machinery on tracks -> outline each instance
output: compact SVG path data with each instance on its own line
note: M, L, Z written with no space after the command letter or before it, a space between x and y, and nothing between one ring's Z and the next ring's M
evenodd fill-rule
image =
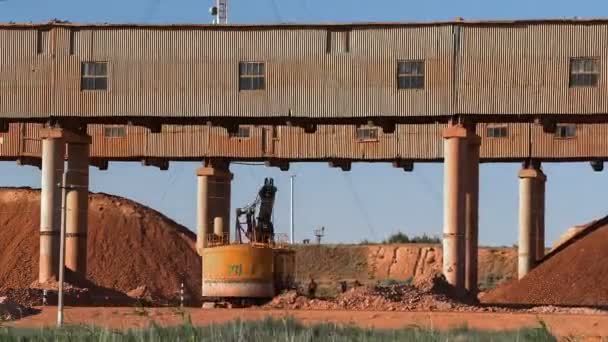
M266 178L257 195L255 201L244 207L236 209L236 222L234 232L234 240L230 241L228 234L221 233L221 228L214 229L214 233L207 236L207 247L203 250L202 257L203 262L202 289L203 300L207 302L237 304L241 305L256 304L267 300L284 290L293 287L295 270L295 251L289 248L285 235L275 234L272 216L277 189L272 178ZM222 223L214 222L214 226L221 227Z

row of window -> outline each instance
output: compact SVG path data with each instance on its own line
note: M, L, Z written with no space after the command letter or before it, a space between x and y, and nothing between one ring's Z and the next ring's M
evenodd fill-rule
M599 58L572 58L570 61L570 68L569 87L597 87L600 77ZM397 61L396 82L398 89L425 89L425 64L423 60L409 60L407 61ZM239 91L264 90L266 86L265 77L265 62L239 62ZM81 90L108 90L108 71L107 62L83 62L81 69Z
M370 141L378 141L379 135L379 127L361 127L356 129L356 139L361 142ZM555 133L555 138L572 138L576 136L576 125L572 124L558 124ZM491 126L487 127L486 136L489 138L508 138L508 127L501 125L499 126ZM126 132L125 127L121 126L104 127L104 136L110 138L126 137ZM247 126L240 126L237 132L228 135L232 138L249 138L251 135L251 127Z

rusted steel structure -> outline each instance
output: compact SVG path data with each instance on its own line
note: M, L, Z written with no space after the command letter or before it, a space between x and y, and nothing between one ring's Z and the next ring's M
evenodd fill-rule
M165 125L160 133L152 133L148 128L133 126L91 124L87 131L93 140L90 149L91 164L103 165L110 161L142 161L155 165L160 161L166 166L168 161L199 161L210 158L222 158L234 160L244 160L325 161L334 159L356 161L388 161L434 162L443 160L442 132L447 125L436 123L432 124L398 124L394 133L384 133L380 127L345 125L318 125L316 133L305 133L304 128L280 126L241 126L237 134L230 134L222 127ZM509 162L529 160L548 161L602 161L608 158L608 124L569 124L558 127L569 128L569 132L547 133L540 124L520 123L479 123L475 132L481 137L480 162ZM40 135L43 124L35 123L10 123L7 133L0 133L0 160L17 160L24 163L40 161L42 145Z
M42 24L0 24L0 120L13 122L22 120L46 122L132 123L151 127L156 133L162 124L203 124L208 121L235 130L238 124L280 125L289 122L314 132L316 124L360 124L372 120L391 133L396 123L447 122L455 117L480 122L531 122L539 120L549 129L556 122L608 122L607 42L608 20L537 20L539 21L394 23L311 25L100 25L53 22Z

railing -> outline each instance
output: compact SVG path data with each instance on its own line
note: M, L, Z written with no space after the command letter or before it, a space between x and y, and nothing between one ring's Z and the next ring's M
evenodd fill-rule
M207 246L210 247L215 247L229 244L230 242L228 233L223 233L219 235L213 233L207 235Z

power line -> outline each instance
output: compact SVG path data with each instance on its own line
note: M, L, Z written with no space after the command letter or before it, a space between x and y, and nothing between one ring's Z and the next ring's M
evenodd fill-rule
M365 208L363 203L357 193L351 179L347 173L341 172L348 185L352 195L355 201L355 203L363 217L368 229L371 234L373 239L377 240L378 237L366 209Z

